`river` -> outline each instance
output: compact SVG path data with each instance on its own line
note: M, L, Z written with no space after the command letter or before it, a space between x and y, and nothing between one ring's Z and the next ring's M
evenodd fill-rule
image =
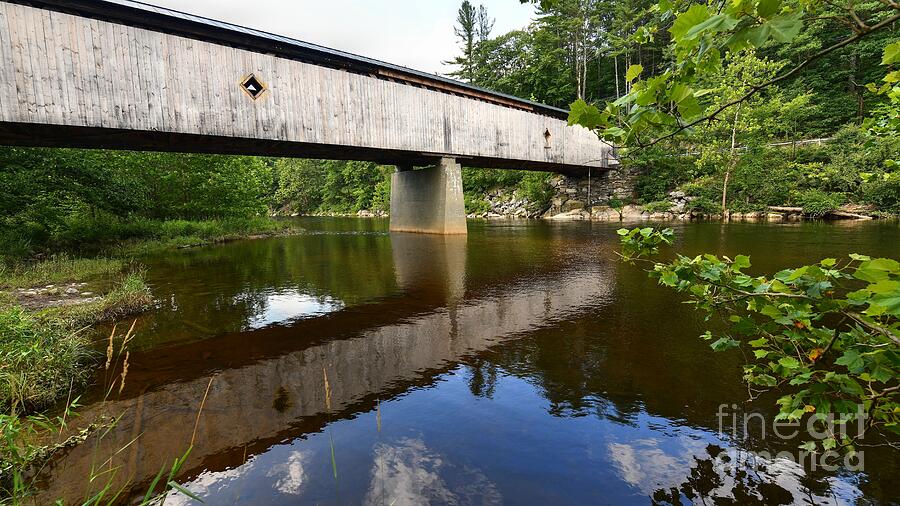
M39 504L62 496L67 504L84 499L99 482L126 487L125 495L141 494L156 474L195 443L176 481L211 504L629 504L707 502L728 498L739 503L890 503L900 499L900 460L896 451L878 447L866 449L863 469L812 469L776 452L796 452L799 441L720 430L722 405L775 416L772 398L746 405L740 353L715 353L698 336L705 326L695 312L639 269L616 260L618 224L526 221L470 221L468 236L389 235L385 219L303 218L303 235L239 242L167 253L143 260L158 307L138 319L124 389L105 395L108 373L100 371L94 387L82 397L78 426L105 416L122 416L115 428L55 459L42 475ZM900 227L896 222L810 223L675 223L677 252L749 253L756 273L853 253L899 257ZM188 495L171 493L165 504L192 504ZM92 470L113 469L91 484L86 480Z

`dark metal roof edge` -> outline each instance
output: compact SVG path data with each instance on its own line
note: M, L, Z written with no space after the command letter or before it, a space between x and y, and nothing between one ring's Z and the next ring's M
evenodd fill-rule
M439 75L429 73L280 35L133 0L2 0L14 3L20 3L132 25L172 34L262 51L293 59L305 59L339 68L360 72L382 69L442 85L446 85L516 103L532 108L536 112L564 119L569 115L567 110L486 89Z

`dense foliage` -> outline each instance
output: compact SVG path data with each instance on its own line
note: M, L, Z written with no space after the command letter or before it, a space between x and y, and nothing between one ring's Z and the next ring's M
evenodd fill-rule
M900 99L895 64L897 41L894 3L874 1L844 4L780 1L699 3L663 0L544 0L537 3L537 18L529 27L488 38L474 37L455 63L466 70L453 74L479 86L572 109L571 121L594 129L612 143L643 148L620 150L625 166L639 170L637 203L660 203L679 186L695 198L690 206L701 212L756 211L771 205L808 206L812 215L845 203L864 204L892 214L900 209L897 186L900 175L891 161L900 157L896 134ZM831 137L826 146L793 145L796 140ZM830 46L851 41L831 51Z
M366 162L272 159L258 157L68 149L0 148L0 257L18 258L46 249L79 249L131 239L166 241L214 240L238 233L268 232L272 227L252 219L270 213L355 212L361 209L388 210L391 168Z
M731 259L707 254L694 257L679 255L671 262L651 262L650 275L658 279L660 284L675 289L707 316L721 316L723 324L702 335L716 351L740 349L747 359L743 372L752 398L771 390L780 393L778 420L795 420L812 416L816 427L825 434L819 441L807 441L803 447L808 450L854 450L854 444L870 430L900 435L900 264L896 260L852 254L847 260L828 258L818 263L765 275L751 275L746 272L751 266L750 258L741 254ZM619 229L625 260L633 261L654 256L661 246L672 243L672 230ZM829 414L842 425L864 418L864 433L841 434L826 431Z

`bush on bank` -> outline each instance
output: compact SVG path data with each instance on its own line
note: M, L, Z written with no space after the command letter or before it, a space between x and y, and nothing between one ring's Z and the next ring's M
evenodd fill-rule
M98 322L111 321L145 310L152 304L152 295L141 270L118 274L129 265L121 260L107 259L76 259L61 255L45 261L18 266L0 279L4 291L0 291L0 411L10 414L40 410L61 399L71 391L77 392L87 379L92 363L91 345L84 332L85 328ZM83 300L73 299L74 304L21 307L14 296L16 287L27 287L53 280L58 282L97 278L118 277L110 291L101 297ZM29 305L36 301L31 297Z
M0 310L0 378L0 404L4 413L30 411L45 407L66 395L70 388L77 388L86 381L89 370L86 366L90 358L90 349L83 333L73 332L71 327L56 319L42 319L17 306Z
M900 168L891 161L900 157L900 146L893 139L868 137L858 126L847 126L836 133L831 140L820 145L774 147L762 145L750 146L738 152L738 161L730 177L727 202L728 209L739 212L760 211L770 206L796 206L808 208L811 214L820 215L845 203L867 205L888 213L900 213ZM670 146L639 149L629 154L622 162L639 172L636 182L636 199L638 203L660 202L666 199L670 191L677 189L698 198L692 205L706 212L720 212L724 173L722 164L700 156L681 145L681 151Z

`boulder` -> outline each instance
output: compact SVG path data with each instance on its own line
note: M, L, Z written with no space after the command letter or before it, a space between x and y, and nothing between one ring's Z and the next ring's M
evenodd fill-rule
M614 209L610 207L606 206L594 206L591 210L591 219L597 220L608 221L618 221L619 217L618 212Z
M633 205L625 205L622 211L622 220L636 220L644 218L644 213L643 209L639 206Z
M584 209L585 205L583 202L575 200L568 200L560 208L563 213L571 211L576 210Z
M580 210L572 210L567 212L561 213L546 217L546 219L564 221L569 221L584 220L587 213Z

